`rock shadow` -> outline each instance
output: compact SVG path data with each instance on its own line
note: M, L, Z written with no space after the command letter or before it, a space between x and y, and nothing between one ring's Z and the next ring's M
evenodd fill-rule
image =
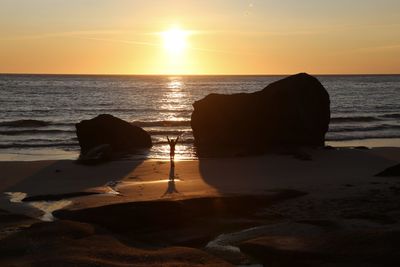
M92 188L106 186L111 183L116 183L121 180L138 167L145 159L140 160L125 160L113 161L98 165L81 165L71 160L62 160L50 162L42 167L34 173L25 177L20 178L18 182L6 188L5 192L23 192L27 194L28 200L40 200L44 201L49 200L56 200L80 196L88 195L87 189Z

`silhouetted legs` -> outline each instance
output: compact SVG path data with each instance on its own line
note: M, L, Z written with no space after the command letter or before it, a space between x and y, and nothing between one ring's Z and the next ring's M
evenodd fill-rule
M174 181L175 177L175 167L173 159L171 162L169 176L169 180L172 181L170 180Z

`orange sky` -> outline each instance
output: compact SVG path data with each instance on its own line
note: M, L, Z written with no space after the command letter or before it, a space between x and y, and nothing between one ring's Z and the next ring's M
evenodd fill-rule
M0 73L126 74L289 74L303 71L317 74L400 73L400 0L372 0L338 1L296 0L273 1L219 0L211 1L177 0L171 1L95 0L0 0ZM185 45L173 52L166 48L163 32L173 28L180 29L185 35Z

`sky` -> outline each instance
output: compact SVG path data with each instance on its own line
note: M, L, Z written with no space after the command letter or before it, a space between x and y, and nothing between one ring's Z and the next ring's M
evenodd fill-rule
M0 73L98 74L290 74L300 72L316 74L400 74L400 0L394 0L230 0L145 0L141 1L131 0L0 0ZM172 31L178 34L167 34Z

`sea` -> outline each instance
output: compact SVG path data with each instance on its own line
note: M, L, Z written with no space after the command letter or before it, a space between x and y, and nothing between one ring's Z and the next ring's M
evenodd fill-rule
M0 74L0 160L12 160L76 159L80 153L74 125L83 119L90 119L100 114L110 114L142 127L151 134L154 145L150 151L145 151L136 157L159 159L167 159L169 150L166 136L173 137L181 134L181 141L177 148L176 157L182 159L196 159L196 154L193 145L194 140L190 125L190 117L193 110L192 103L212 93L232 94L242 92L248 93L260 90L269 84L286 76L159 76L83 75L16 75ZM400 146L400 75L326 75L317 77L329 92L331 103L331 120L329 130L326 136L327 144L337 146Z

